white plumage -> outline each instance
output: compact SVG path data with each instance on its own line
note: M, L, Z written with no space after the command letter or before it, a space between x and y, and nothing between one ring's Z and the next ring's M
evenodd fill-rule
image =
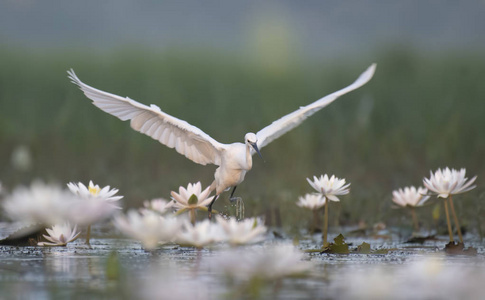
M129 120L132 128L147 135L182 154L191 160L201 165L212 164L219 166L215 173L215 179L211 186L216 192L216 197L228 188L236 186L243 181L245 175L252 167L252 155L271 142L302 123L305 119L343 95L362 86L370 80L375 72L376 64L372 64L368 69L361 74L351 85L326 96L275 121L255 134L251 133L246 134L244 143L223 144L217 141L198 128L184 121L165 113L156 105L147 106L136 101L99 90L83 83L76 75L72 69L68 71L69 77L97 107L106 112L115 116L124 121Z

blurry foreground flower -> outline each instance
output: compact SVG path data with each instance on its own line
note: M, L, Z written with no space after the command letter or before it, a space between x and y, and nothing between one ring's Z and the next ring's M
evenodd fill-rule
M458 170L446 168L444 169L439 169L433 174L430 170L430 178L424 178L423 181L424 185L430 190L430 192L436 195L440 198L445 198L444 204L445 208L445 212L447 219L448 230L450 238L450 242L454 242L453 235L449 218L448 203L449 203L454 220L461 243L463 243L463 239L459 222L453 204L452 195L463 193L475 188L477 185L472 185L478 176L476 176L469 180L465 177L466 169L464 168ZM448 202L447 204L446 198L448 198Z
M192 246L200 249L210 245L214 243L219 242L223 240L224 234L221 227L217 224L211 222L211 221L207 219L194 225L186 221L184 224L183 230L179 232L176 239L176 243L185 246Z
M414 186L410 186L403 189L395 190L392 193L393 196L392 201L396 204L402 207L406 207L410 209L412 216L415 230L419 232L419 223L416 215L415 208L423 205L430 197L426 195L428 191L426 188L420 187L417 190Z
M179 231L182 224L179 219L172 217L163 217L156 213L148 211L143 214L141 214L134 210L129 210L126 216L122 215L118 215L113 221L116 228L126 235L140 241L145 249L151 250L157 247L157 245L172 242Z
M302 274L310 270L311 265L308 261L303 261L305 255L292 245L277 245L254 249L233 250L222 254L212 263L220 268L224 274L234 279L246 281L255 279L268 280L273 280L289 276Z
M224 241L228 242L232 245L241 245L255 243L262 241L267 230L262 219L250 218L238 221L234 218L230 218L226 220L223 216L216 215L217 224L221 227Z
M160 214L164 214L173 207L173 201L168 201L164 199L160 198L158 199L154 199L150 201L144 201L144 208L141 209L141 212L144 213L147 211L151 211L156 212Z
M329 178L327 174L319 176L321 178L314 176L312 182L308 177L307 179L308 183L318 192L323 196L324 200L328 199L332 201L340 201L337 195L344 195L349 193L349 189L350 183L347 185L345 179L339 179L333 175ZM325 204L324 217L324 221L322 233L323 247L326 247L328 243L327 241L328 221L328 213L329 205L327 200Z
M55 225L50 228L46 229L48 235L44 235L42 236L50 242L39 242L37 246L64 246L71 242L75 241L79 236L81 232L77 230L76 224L73 229L69 223L65 223L62 225Z
M63 223L69 221L69 219L73 205L79 202L79 198L68 191L62 189L58 186L45 184L39 181L34 181L29 188L22 186L15 188L11 195L7 196L2 205L7 216L12 220L25 222L38 223L48 226Z
M195 222L195 211L198 209L208 211L207 207L212 201L214 197L209 197L210 192L210 186L202 191L201 184L202 183L198 182L194 184L189 183L186 190L184 187L179 187L179 193L172 191L171 194L173 201L173 205L175 209L179 210L178 213L181 213L187 210L189 210L191 221L193 225Z
M330 283L330 289L342 299L366 299L370 300L381 299L395 299L399 300L416 299L482 299L485 292L485 287L482 283L484 278L482 265L477 261L471 260L466 263L452 263L444 257L428 255L407 261L403 264L395 265L368 265L358 269L352 268L345 269L339 274L339 278L345 278L345 280L335 280Z

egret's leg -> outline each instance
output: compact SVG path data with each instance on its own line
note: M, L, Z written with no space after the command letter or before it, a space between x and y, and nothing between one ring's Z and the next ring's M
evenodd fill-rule
M237 187L238 186L234 186L230 195L229 199L232 203L234 200L237 200L233 198L233 196Z
M212 207L214 203L218 197L220 195L216 194L214 197L214 198L208 206L208 217L210 221L212 217Z

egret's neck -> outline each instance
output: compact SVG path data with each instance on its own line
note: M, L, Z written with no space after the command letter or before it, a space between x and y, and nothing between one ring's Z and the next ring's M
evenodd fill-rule
M246 160L248 169L249 171L252 167L252 159L251 150L251 146L247 145L246 146Z

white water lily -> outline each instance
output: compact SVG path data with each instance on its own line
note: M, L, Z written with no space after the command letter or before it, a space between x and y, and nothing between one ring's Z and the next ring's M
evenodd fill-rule
M174 208L179 209L196 209L200 208L204 209L210 204L214 197L209 197L210 192L210 187L208 187L202 191L201 183L199 182L193 184L189 183L187 188L179 187L179 193L172 191L171 194L173 201ZM194 194L196 198L192 197Z
M49 226L63 223L70 220L72 206L80 201L78 197L56 185L45 184L39 181L34 181L29 188L22 186L15 188L11 195L8 195L2 204L4 211L9 218L15 221L20 221L30 223L37 223Z
M344 195L349 193L349 188L350 184L344 184L346 183L345 179L339 179L333 175L329 178L327 174L325 174L318 178L315 175L312 182L308 177L307 180L309 183L317 192L321 193L324 197L332 201L340 201L337 195Z
M125 217L123 214L115 217L113 222L116 228L126 235L141 242L144 248L150 250L155 248L160 244L164 244L170 242L172 242L178 233L182 225L181 220L173 217L163 217L156 213L148 211L143 214L141 214L134 210L130 210Z
M50 228L45 229L49 235L43 235L44 238L50 242L40 242L36 245L41 246L64 246L71 242L75 241L79 236L81 232L77 230L77 224L72 228L69 223L65 223L61 225L55 225Z
M304 254L302 253L292 245L286 244L254 249L235 250L221 254L211 265L216 265L226 275L235 279L247 281L257 278L265 280L272 280L300 274L304 273L310 270L311 266L309 262L304 261Z
M394 190L392 193L393 196L392 201L396 204L402 207L409 206L414 207L422 206L430 197L426 195L428 191L426 188L420 187L419 186L417 190L415 186L410 186L403 189Z
M218 214L216 217L217 223L221 228L224 236L223 240L226 241L232 245L241 245L255 243L262 241L267 230L262 219L256 218L250 218L238 221L234 218L226 219Z
M296 204L297 206L307 208L312 210L316 210L324 206L326 202L326 199L319 193L309 193L302 197L300 196L298 201Z
M424 186L432 193L436 195L441 198L446 198L450 195L453 195L463 193L475 188L477 185L472 185L478 176L476 176L469 180L465 177L466 171L465 167L459 170L451 169L450 170L447 166L444 170L440 169L436 170L434 174L430 171L430 178L424 178L423 181Z
M212 223L207 219L194 225L186 221L184 224L183 230L179 232L176 239L176 243L185 246L192 246L198 248L202 248L223 240L224 235L221 228L218 224Z
M143 214L147 211L152 211L156 212L160 214L164 214L168 211L173 207L173 201L168 201L162 198L157 198L159 199L154 199L150 201L146 200L143 204L144 206L145 207L140 210Z
M67 184L68 188L74 193L84 198L94 198L112 203L118 201L124 197L122 196L115 196L119 190L115 188L111 190L109 185L102 188L90 181L87 188L83 183L79 182L77 184L71 182Z

